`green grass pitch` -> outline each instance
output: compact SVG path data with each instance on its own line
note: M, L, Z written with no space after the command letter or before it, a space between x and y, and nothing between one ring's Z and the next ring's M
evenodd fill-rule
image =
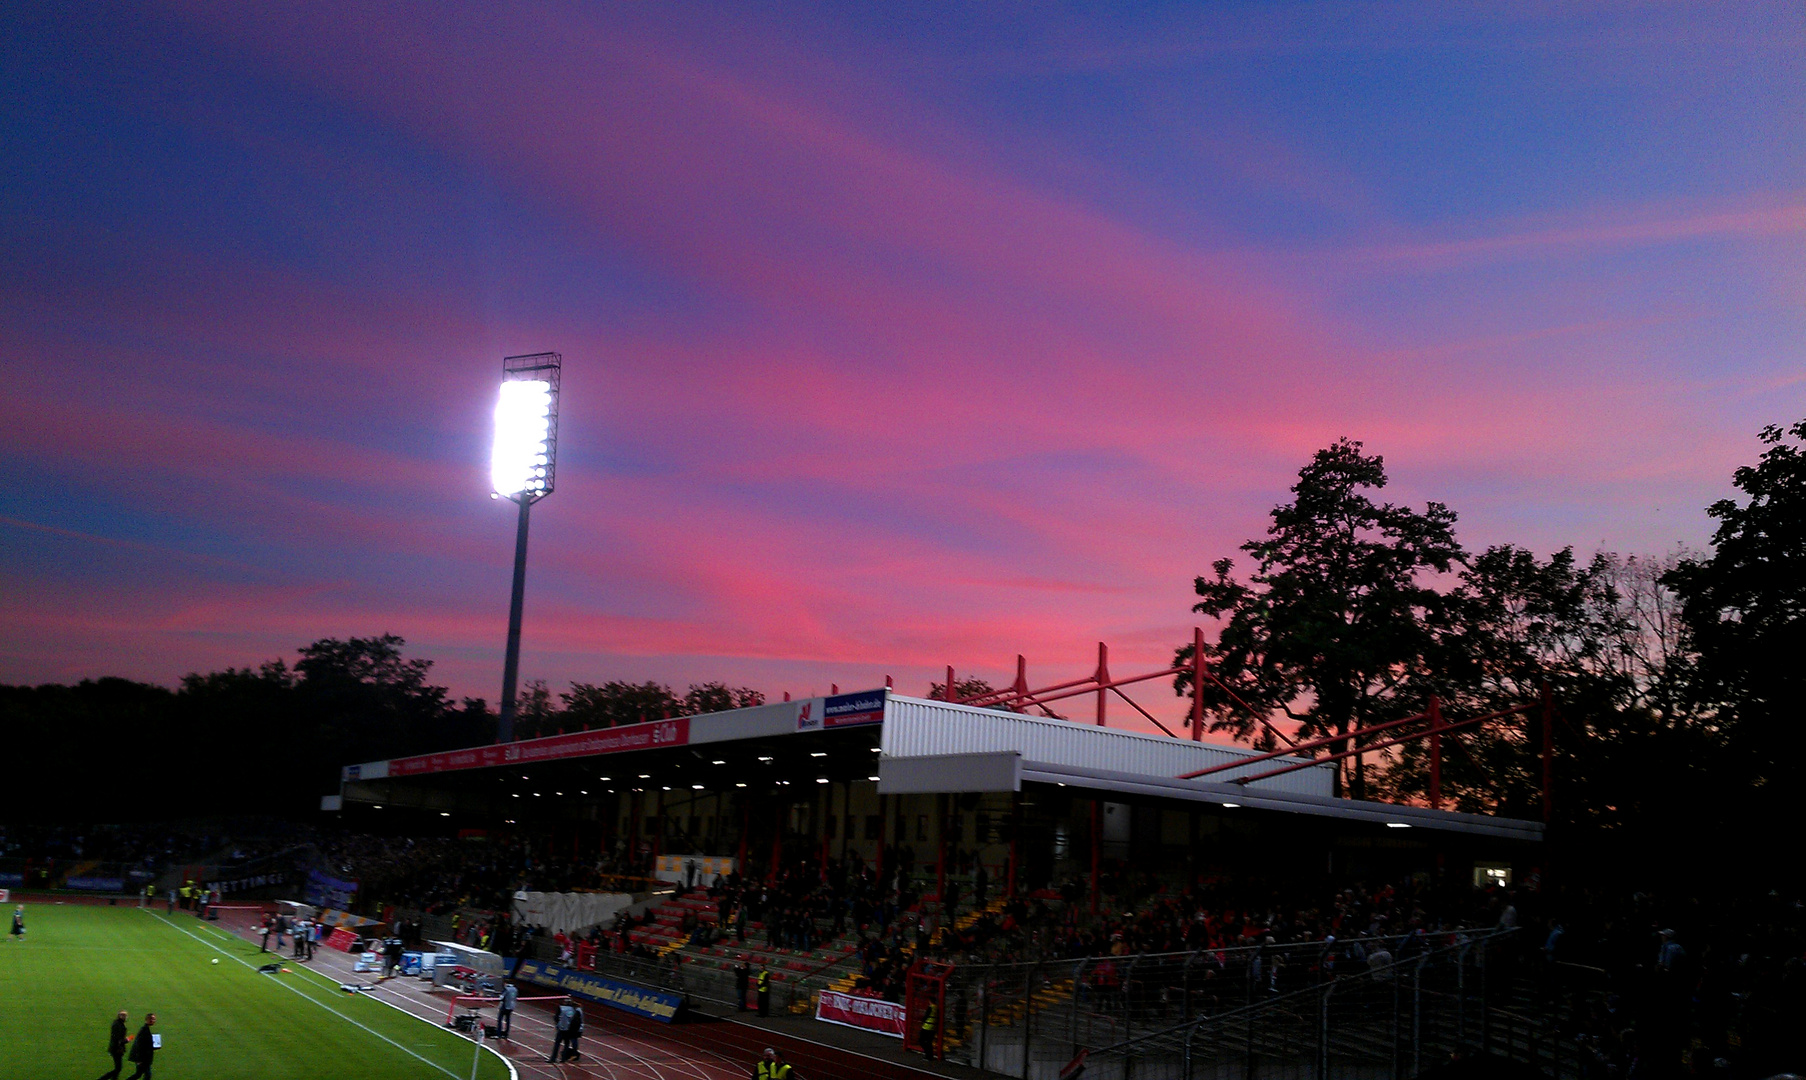
M413 1080L468 1079L472 1072L474 1044L447 1030L362 995L343 993L336 981L293 963L289 974L261 975L255 967L272 958L251 944L184 914L172 916L131 907L27 904L27 937L0 941L0 1078L7 1080L88 1080L112 1068L105 1050L108 1028L118 1010L127 1009L134 1035L146 1012L156 1012L163 1043L155 1058L155 1080ZM482 1080L507 1080L507 1065L485 1050L476 1064Z

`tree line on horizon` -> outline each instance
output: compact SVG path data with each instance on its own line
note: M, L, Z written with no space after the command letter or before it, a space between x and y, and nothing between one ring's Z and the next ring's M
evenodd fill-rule
M1264 749L1279 748L1278 727L1295 740L1329 739L1329 752L1354 751L1392 734L1360 735L1370 725L1422 714L1434 698L1449 722L1534 702L1546 685L1554 702L1555 826L1565 838L1619 859L1645 858L1664 845L1686 844L1690 857L1739 850L1752 829L1800 825L1799 784L1806 772L1802 650L1806 640L1806 433L1806 422L1761 431L1762 454L1731 477L1739 494L1706 508L1717 525L1707 552L1677 551L1654 557L1599 552L1584 560L1567 547L1545 558L1509 542L1468 553L1455 538L1456 512L1434 501L1419 509L1378 501L1388 482L1383 459L1347 438L1317 452L1300 471L1290 501L1272 509L1265 535L1240 545L1248 568L1225 556L1194 580L1195 610L1216 623L1204 645L1205 661L1220 683L1205 681L1207 728ZM1536 819L1541 814L1541 711L1443 737L1441 792L1453 809ZM1349 796L1423 802L1428 788L1427 747L1421 742L1342 760L1338 784ZM1191 695L1190 673L1175 679L1175 692ZM1189 642L1174 653L1178 664L1192 661Z
M1709 840L1751 813L1797 824L1802 743L1801 649L1806 639L1806 423L1763 429L1761 457L1732 475L1739 496L1713 503L1711 551L1646 556L1558 551L1546 557L1511 543L1469 553L1455 537L1456 512L1434 501L1419 509L1378 501L1388 482L1384 460L1348 438L1314 453L1262 535L1240 546L1248 568L1222 557L1194 581L1195 611L1213 620L1204 658L1218 680L1205 685L1207 728L1263 749L1278 748L1277 728L1297 739L1334 737L1333 751L1364 745L1358 729L1422 712L1433 696L1450 721L1525 704L1548 686L1556 706L1556 827L1611 845L1633 835ZM18 758L71 779L5 791L6 818L142 819L225 813L299 814L336 787L340 765L493 742L496 714L482 698L457 699L429 681L431 660L403 657L403 639L390 636L321 640L299 649L296 660L187 676L173 689L111 677L65 686L0 686L0 729ZM517 698L516 731L521 738L762 704L760 692L715 681L690 685L682 695L660 682L574 683L558 694L536 679ZM1539 726L1515 721L1444 737L1442 791L1453 809L1535 818L1540 812ZM1416 743L1343 761L1337 781L1348 796L1423 802L1428 788L1424 746ZM1190 674L1175 679L1175 693L1190 696ZM962 697L990 687L968 680ZM1189 664L1189 642L1174 657Z

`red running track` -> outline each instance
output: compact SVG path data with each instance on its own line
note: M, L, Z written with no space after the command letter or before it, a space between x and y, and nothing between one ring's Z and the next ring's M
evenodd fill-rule
M580 1043L582 1061L571 1064L547 1063L554 1034L549 1005L523 1003L514 1016L512 1038L487 1043L514 1064L522 1080L742 1080L749 1075L756 1057L724 1045L722 1052L697 1045L698 1037L682 1027L660 1030L663 1026L602 1006L584 1003L585 1027ZM398 977L382 983L369 995L442 1027L451 996L427 992L421 979ZM353 956L320 946L306 965L340 982L377 983L373 973L355 973ZM217 925L249 941L258 942L259 908L225 908ZM860 1074L801 1069L799 1080L824 1080L828 1076ZM711 1024L694 1028L699 1033L726 1026ZM299 964L286 949L281 957L291 965ZM486 1020L493 1022L493 1010L486 1010ZM524 987L524 994L535 993L532 987Z

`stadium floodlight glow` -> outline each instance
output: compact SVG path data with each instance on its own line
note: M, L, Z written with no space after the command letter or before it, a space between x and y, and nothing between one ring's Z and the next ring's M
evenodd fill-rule
M513 735L530 506L554 491L562 362L560 354L550 352L506 357L495 410L491 466L492 497L508 499L518 504L516 543L509 622L497 734L497 742L512 742Z
M502 382L495 412L495 436L492 450L491 471L493 493L500 497L514 498L523 494L537 495L550 492L551 384L541 379L521 379Z
M1410 824L1402 822L1387 822L1386 825L1389 828L1411 828Z

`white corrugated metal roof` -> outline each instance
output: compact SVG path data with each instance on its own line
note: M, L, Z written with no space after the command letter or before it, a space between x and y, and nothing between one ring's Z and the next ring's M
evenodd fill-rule
M880 748L885 756L907 757L1006 752L1019 752L1025 764L1038 763L1171 779L1180 775L1255 755L1256 751L1150 735L1067 721L1041 719L1030 716L891 694L887 702ZM1259 782L1258 790L1330 797L1333 793L1333 766L1321 764ZM1211 776L1211 781L1226 782L1240 775L1258 773L1302 760L1290 757L1266 760L1246 770L1230 770Z

